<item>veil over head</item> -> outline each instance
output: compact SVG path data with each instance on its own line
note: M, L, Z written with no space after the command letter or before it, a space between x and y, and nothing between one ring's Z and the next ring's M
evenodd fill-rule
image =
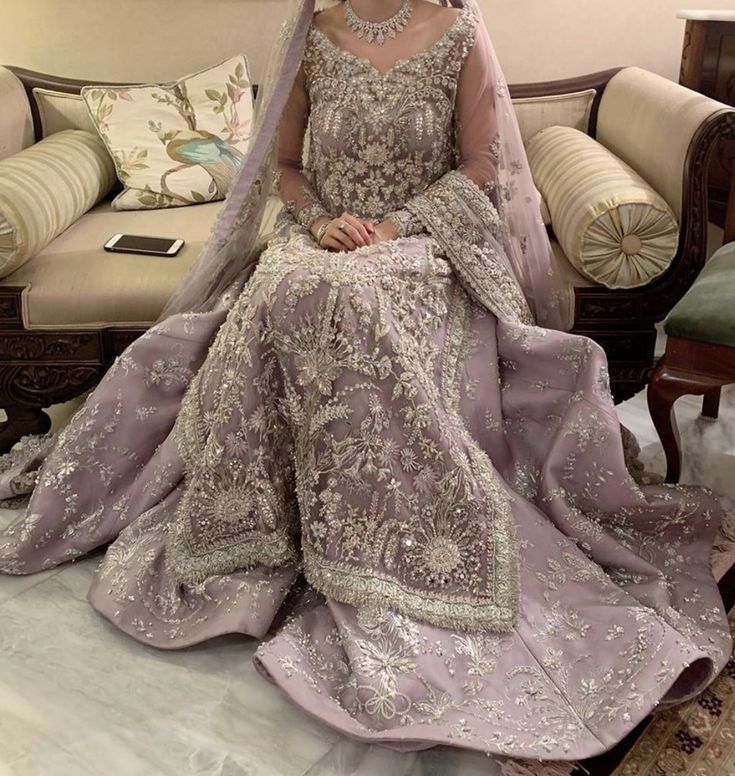
M288 18L280 30L258 91L253 135L242 166L201 254L164 308L159 320L176 313L209 311L226 304L242 289L253 269L264 246L261 227L276 165L277 138L281 117L300 66L315 7L315 0L290 0L291 6ZM498 130L496 138L489 138L497 161L497 206L506 228L503 259L517 281L538 324L551 328L564 328L562 310L567 306L553 272L551 245L539 212L538 199L509 92L477 0L437 0L438 4L460 8L469 7L479 20L478 41L489 60L487 72L493 80L495 123Z

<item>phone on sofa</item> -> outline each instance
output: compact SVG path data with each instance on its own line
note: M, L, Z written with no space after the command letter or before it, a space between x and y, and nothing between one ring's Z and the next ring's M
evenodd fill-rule
M157 256L172 257L177 255L184 243L183 239L160 238L122 234L115 234L104 246L105 251L148 255Z

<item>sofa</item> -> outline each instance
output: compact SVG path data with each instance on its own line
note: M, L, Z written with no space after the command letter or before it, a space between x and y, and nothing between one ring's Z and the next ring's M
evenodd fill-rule
M8 416L0 431L0 452L8 450L24 434L46 432L51 422L42 409L71 399L89 390L99 381L114 358L150 326L202 248L223 202L157 210L117 211L110 206L116 190L82 216L29 261L0 281L0 406ZM612 289L594 282L577 272L551 233L557 269L571 293L566 311L568 329L596 340L607 352L614 395L619 402L642 390L654 366L655 327L689 288L705 261L707 249L707 164L720 139L735 137L735 110L639 68L629 67L569 80L510 87L525 141L546 127L568 126L589 134L635 170L664 198L680 221L679 247L668 270L643 287ZM89 120L78 95L84 85L94 82L59 78L14 67L0 68L0 159L16 154L51 134L71 128L89 129ZM105 253L102 245L116 232L182 238L187 242L176 258L157 258ZM272 197L264 229L267 233L281 205Z

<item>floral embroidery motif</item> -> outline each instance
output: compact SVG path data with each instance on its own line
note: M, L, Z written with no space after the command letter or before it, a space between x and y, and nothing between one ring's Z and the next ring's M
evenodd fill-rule
M319 202L311 202L313 203L300 208L296 216L298 223L308 229L318 218L325 217L329 217L329 213L325 209Z
M446 249L454 267L467 289L485 307L493 312L500 318L527 324L533 323L533 318L522 291L510 268L503 259L503 250L499 240L503 228L500 216L491 202L474 183L459 171L449 171L438 181L408 203L407 208L422 220L432 234ZM471 222L466 217L467 206L475 214Z
M379 221L402 208L410 199L455 167L457 156L455 145L454 106L460 70L474 42L476 19L470 8L463 11L433 46L413 57L400 60L385 74L380 74L370 62L338 47L315 25L310 28L304 59L304 69L311 106L307 173L325 209L332 213L353 212L361 218ZM423 231L420 223L406 215L398 225L403 237Z
M386 214L384 218L393 222L396 227L398 236L402 237L413 236L426 230L422 221L407 209L400 209Z
M270 566L293 563L301 556L307 579L326 596L357 604L390 602L395 611L458 627L505 630L512 625L517 603L517 560L508 498L487 456L479 449L460 418L458 394L471 305L461 288L450 283L451 271L430 240L413 238L384 245L376 257L368 248L348 254L330 254L316 247L312 239L284 212L277 236L261 259L247 291L237 300L186 396L177 423L179 446L189 470L173 548L173 561L181 579L190 583L260 563ZM443 374L441 392L433 373ZM300 524L300 553L295 544Z

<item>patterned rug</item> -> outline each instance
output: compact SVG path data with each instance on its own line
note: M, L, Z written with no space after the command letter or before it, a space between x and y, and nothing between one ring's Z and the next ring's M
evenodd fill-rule
M661 714L651 721L642 737L628 753L621 764L614 772L616 776L709 776L735 774L735 660L731 659L724 671L712 686L695 700L682 706ZM730 611L730 624L735 630L735 610Z
M542 763L507 761L502 768L503 776L735 776L735 653L720 676L708 689L694 700L648 718L614 749L598 758L576 763ZM735 510L727 517L712 555L712 570L719 583L732 631L735 636Z
M572 770L571 776L735 776L735 652L722 674L705 692L690 702L654 715L644 722L625 740L613 750L600 758L580 763ZM735 512L731 512L722 528L720 537L712 557L713 572L719 583L725 605L728 610L731 629L735 635Z

